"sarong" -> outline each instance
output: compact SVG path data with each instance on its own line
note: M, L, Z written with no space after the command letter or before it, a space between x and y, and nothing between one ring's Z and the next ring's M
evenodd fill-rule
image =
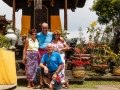
M46 49L41 49L39 48L40 60L41 60L43 55L48 52L47 51ZM40 64L40 61L39 62Z
M38 65L38 62L40 58L39 53L40 52L29 50L28 50L26 54L26 62L25 66L26 76L28 81L33 81L35 77Z

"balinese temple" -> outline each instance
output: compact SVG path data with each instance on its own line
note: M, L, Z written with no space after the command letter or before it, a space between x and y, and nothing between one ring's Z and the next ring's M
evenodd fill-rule
M21 32L22 36L24 34L28 34L28 31L32 28L36 28L38 31L39 33L41 30L41 25L44 21L45 22L49 24L49 27L50 31L53 31L57 29L59 30L62 29L60 17L59 14L60 16L60 9L64 9L64 20L66 20L66 21L63 22L66 24L64 28L67 28L67 13L67 9L71 9L74 12L76 8L83 8L83 7L85 4L86 0L3 0L4 2L15 10L15 12L20 11L18 10L22 9L22 13L21 26ZM14 12L13 13L13 17L15 17ZM15 20L12 20L14 21L15 21ZM14 19L16 18L13 18Z
M0 15L0 34L5 34L6 26L11 23L11 21L6 19L6 15Z

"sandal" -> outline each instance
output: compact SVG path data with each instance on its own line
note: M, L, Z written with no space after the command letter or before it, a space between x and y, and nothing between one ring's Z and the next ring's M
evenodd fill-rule
M38 86L34 86L33 89L39 89Z
M39 85L35 88L38 89L43 89L45 87L43 85Z
M68 89L69 87L69 85L66 81L65 85L65 89Z
M35 87L35 85L33 84L30 86Z
M69 86L68 82L64 82L66 83L62 84L62 88L68 89L69 87Z
M32 87L28 85L27 88L31 88Z

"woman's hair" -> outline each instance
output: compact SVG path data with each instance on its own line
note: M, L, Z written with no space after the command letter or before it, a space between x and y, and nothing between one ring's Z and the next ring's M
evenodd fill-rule
M37 30L35 29L31 29L29 33L29 34L36 33L37 33Z
M56 30L52 33L55 34L60 34L62 33L58 30Z

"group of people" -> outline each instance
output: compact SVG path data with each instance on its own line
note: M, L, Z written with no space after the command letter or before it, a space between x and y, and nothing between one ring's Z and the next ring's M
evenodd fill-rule
M25 64L26 77L28 82L28 86L27 87L29 88L33 86L35 88L44 88L43 77L47 75L50 76L51 74L50 83L48 85L51 90L57 90L58 88L58 83L62 85L66 88L68 88L68 83L65 79L65 50L69 49L68 48L68 46L65 41L61 36L61 32L59 30L55 30L53 33L48 31L48 25L47 23L43 23L42 26L42 31L38 33L37 34L37 30L35 29L30 30L30 37L26 39L26 40L23 51L23 61L22 59L23 64Z

